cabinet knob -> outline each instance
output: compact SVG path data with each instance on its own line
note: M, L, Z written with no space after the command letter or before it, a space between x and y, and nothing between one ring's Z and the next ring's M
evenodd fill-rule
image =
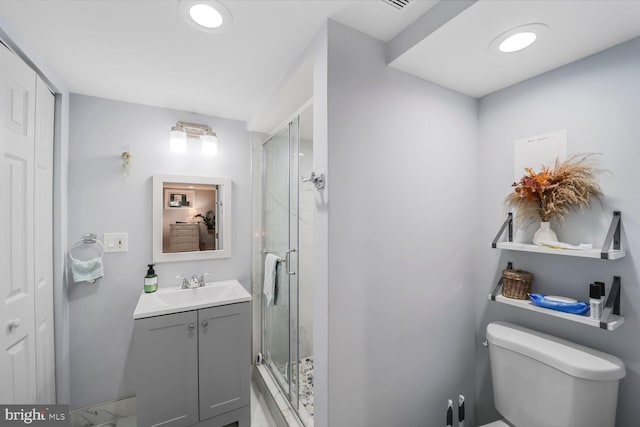
M190 330L194 330L195 329L195 325L194 323L190 323L188 326L189 331Z
M202 322L202 327L207 327L208 325L208 320L207 322L206 320Z

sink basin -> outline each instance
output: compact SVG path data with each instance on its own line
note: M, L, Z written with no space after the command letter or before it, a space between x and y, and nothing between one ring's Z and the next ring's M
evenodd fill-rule
M204 287L189 289L182 289L178 287L168 288L159 288L155 293L142 293L134 312L134 319L138 319L168 314L242 302L251 301L251 296L237 280L226 280L206 283Z

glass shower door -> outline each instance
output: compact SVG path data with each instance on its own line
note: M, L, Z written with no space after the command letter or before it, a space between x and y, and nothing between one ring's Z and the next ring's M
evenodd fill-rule
M267 304L263 298L262 315L262 351L264 362L294 407L298 408L298 305L298 180L299 120L295 119L265 142L263 150L263 252L275 254L279 259L276 270L276 279L273 302Z

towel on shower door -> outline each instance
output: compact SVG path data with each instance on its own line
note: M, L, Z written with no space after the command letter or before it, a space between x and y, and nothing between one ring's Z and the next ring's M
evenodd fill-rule
M267 253L265 260L264 276L263 289L263 293L266 299L266 305L273 305L275 300L276 286L277 279L276 276L277 270L277 266L279 259L275 254Z

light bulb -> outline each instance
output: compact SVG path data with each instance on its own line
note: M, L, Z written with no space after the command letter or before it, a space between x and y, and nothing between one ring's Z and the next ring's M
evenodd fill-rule
M508 53L515 52L523 49L531 45L536 39L536 34L532 32L521 32L513 35L501 42L498 48L501 52Z
M216 28L220 27L223 23L223 18L220 12L210 5L201 3L199 4L195 4L189 8L189 13L190 17L198 24L206 28Z
M178 128L172 127L170 134L170 150L173 152L178 152L183 153L187 151L187 137L186 133Z
M213 156L217 155L217 137L215 133L212 132L207 134L202 135L201 139L202 143L202 154L208 156Z

